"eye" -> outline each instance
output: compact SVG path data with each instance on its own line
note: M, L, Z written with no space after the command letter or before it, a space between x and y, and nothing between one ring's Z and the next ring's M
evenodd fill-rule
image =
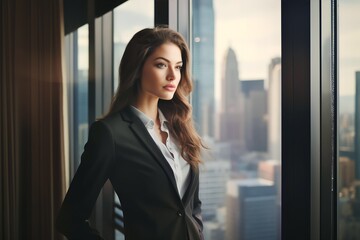
M177 67L176 65L176 69L177 69L181 71L182 69L182 65L178 65Z
M166 64L162 63L157 63L156 66L157 67L161 69L165 68L166 66Z

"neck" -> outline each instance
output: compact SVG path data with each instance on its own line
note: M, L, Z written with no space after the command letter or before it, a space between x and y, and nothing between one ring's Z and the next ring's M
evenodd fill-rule
M133 107L134 106L155 122L157 122L156 121L158 117L158 98L154 99L156 98L149 99L139 98L133 103Z

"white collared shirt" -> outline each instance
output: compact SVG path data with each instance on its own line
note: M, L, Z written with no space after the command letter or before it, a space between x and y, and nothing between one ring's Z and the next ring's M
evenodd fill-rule
M171 167L173 171L175 178L177 186L178 191L181 197L183 197L187 188L189 184L190 178L190 165L185 161L181 155L179 148L175 140L171 138L168 126L167 127L168 122L163 114L159 108L158 111L160 123L160 127L161 131L167 133L166 145L163 143L156 133L154 127L154 121L134 106L130 106L135 115L138 116L143 123L154 141L161 151L163 155Z

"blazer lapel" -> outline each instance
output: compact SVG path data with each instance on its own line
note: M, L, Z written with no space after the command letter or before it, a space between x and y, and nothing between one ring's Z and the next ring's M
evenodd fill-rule
M190 196L192 196L194 192L199 180L198 179L199 170L197 169L193 169L191 166L190 168L190 182L188 187L182 199L183 205L186 206L189 202L190 198L191 200Z
M124 119L130 122L130 125L129 125L132 130L144 144L148 150L155 158L162 168L166 174L174 189L176 193L179 197L180 198L177 187L175 178L172 170L170 166L160 150L154 141L144 125L141 121L132 111L128 106L127 108L126 108L122 111L122 115Z

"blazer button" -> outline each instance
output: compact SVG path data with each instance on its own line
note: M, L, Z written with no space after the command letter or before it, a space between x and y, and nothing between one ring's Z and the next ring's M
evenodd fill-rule
M177 214L179 217L182 217L182 212L180 211L178 211Z

